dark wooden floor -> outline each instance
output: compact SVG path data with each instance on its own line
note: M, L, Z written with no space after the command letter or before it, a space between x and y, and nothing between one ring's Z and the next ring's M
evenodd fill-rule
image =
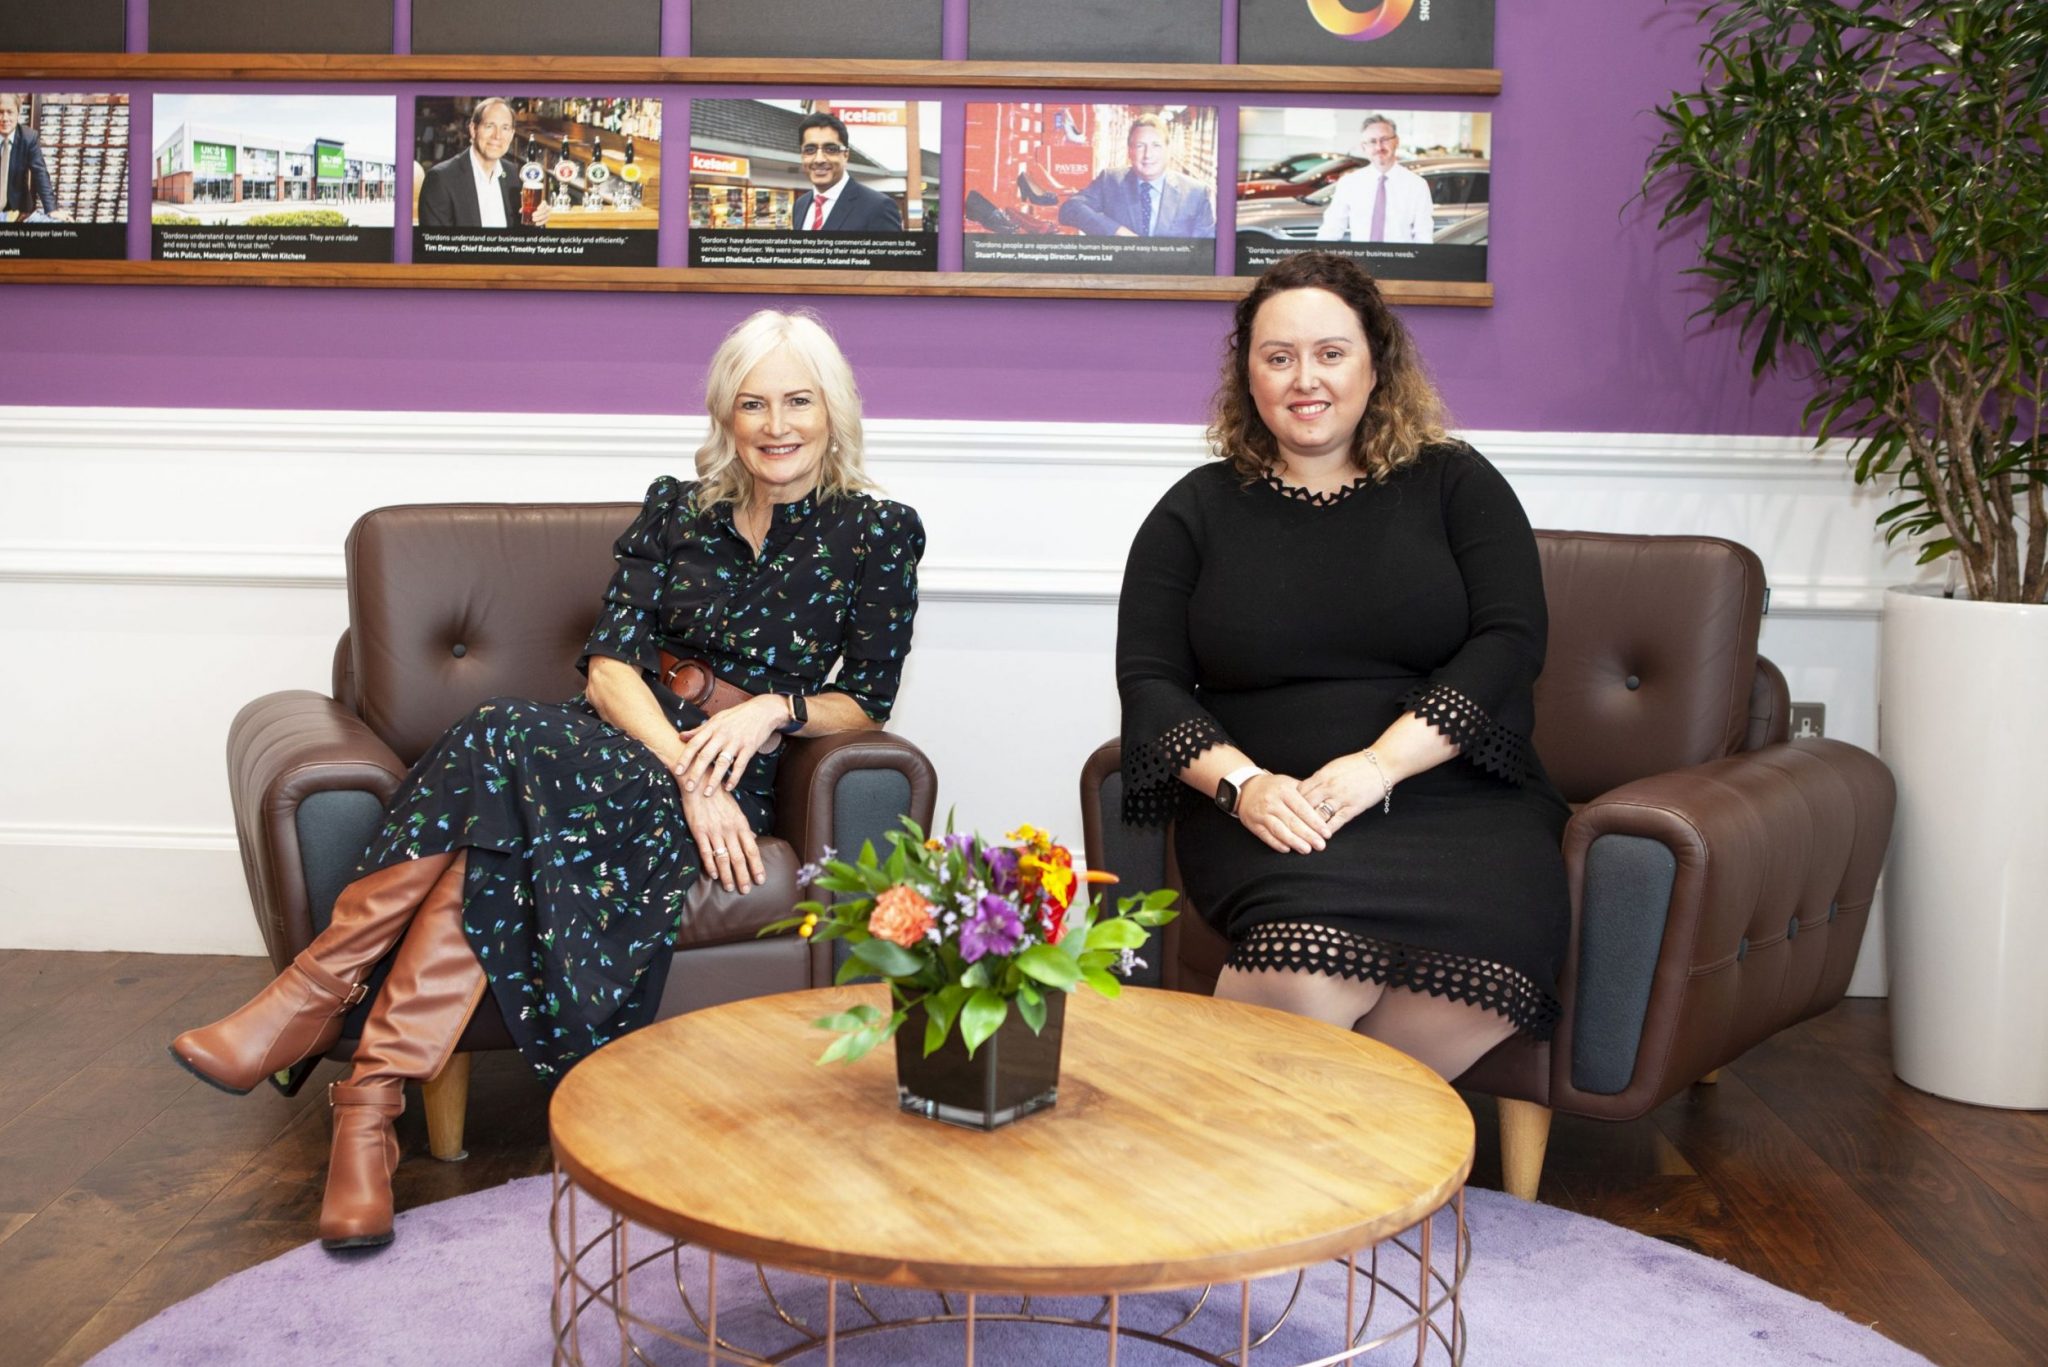
M1696 1087L1637 1123L1557 1122L1541 1198L1703 1252L1825 1303L1942 1363L1980 1367L2048 1361L2048 1115L1984 1110L1927 1098L1890 1078L1883 1003L1853 1001L1754 1050L1711 1087ZM312 1237L327 1143L321 1084L340 1070L327 1064L295 1101L266 1090L238 1099L198 1083L166 1059L163 1046L178 1029L223 1015L268 977L267 964L246 958L0 951L0 1363L78 1363L160 1309ZM547 1170L542 1094L510 1054L477 1061L466 1163L430 1160L416 1104L402 1120L401 1209ZM1491 1102L1473 1099L1482 1125L1476 1182L1498 1185Z

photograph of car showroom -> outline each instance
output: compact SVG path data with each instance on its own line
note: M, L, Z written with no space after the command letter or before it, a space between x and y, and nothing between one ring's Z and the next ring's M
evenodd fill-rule
M1241 110L1235 214L1239 273L1255 274L1280 256L1310 243L1363 257L1382 278L1484 280L1490 215L1491 114L1466 111L1247 107Z
M393 227L396 184L395 101L390 97L159 94L153 98L153 127L164 131L156 140L152 162L152 218L155 222L231 227L296 209L329 210L354 227Z

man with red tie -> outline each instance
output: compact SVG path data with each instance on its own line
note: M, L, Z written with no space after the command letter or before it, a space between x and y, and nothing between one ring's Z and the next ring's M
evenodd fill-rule
M799 195L793 205L792 221L797 230L836 233L893 233L902 231L901 215L891 198L853 180L847 170L851 150L845 125L833 115L821 112L808 115L799 127L801 165L813 188Z
M1395 243L1431 243L1434 239L1433 203L1427 181L1413 171L1398 164L1399 135L1391 119L1377 113L1367 117L1361 129L1361 145L1369 164L1337 181L1317 234L1318 239Z

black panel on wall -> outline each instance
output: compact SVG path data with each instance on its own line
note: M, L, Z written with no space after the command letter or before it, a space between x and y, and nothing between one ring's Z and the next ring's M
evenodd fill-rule
M390 0L150 0L148 46L151 52L181 53L224 52L277 53L390 53L393 48L393 6Z
M425 54L621 56L660 56L660 0L412 0L412 51Z
M126 49L126 0L65 0L61 3L46 3L41 0L0 0L0 51L42 52L65 51L90 52L119 52Z
M693 0L691 15L691 53L695 56L742 56L933 59L941 57L942 0Z
M1219 62L1221 58L1221 5L1215 0L970 0L968 58L980 60L1045 60L1111 62Z
M1356 36L1341 35L1322 23L1304 0L1239 0L1239 62L1254 64L1350 65L1491 68L1494 64L1494 0L1439 0L1419 6L1391 4L1377 8L1349 6L1344 15L1330 14L1339 25L1361 28Z

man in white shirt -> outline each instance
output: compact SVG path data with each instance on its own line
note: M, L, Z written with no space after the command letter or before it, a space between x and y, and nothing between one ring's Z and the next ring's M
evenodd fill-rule
M502 229L520 225L520 187L517 171L503 162L516 136L516 121L509 102L495 97L478 102L469 119L470 147L427 170L420 195L418 221L422 227ZM544 195L532 213L532 227L544 226L551 212Z
M1428 184L1421 176L1397 163L1399 137L1392 120L1383 115L1368 115L1361 129L1361 146L1370 164L1341 178L1335 186L1317 234L1318 239L1395 243L1431 243L1434 239L1433 203Z
M800 163L812 188L797 196L792 207L792 222L799 231L838 233L894 233L902 230L901 216L892 198L852 179L848 172L851 150L846 125L834 115L821 111L808 115L798 128Z

